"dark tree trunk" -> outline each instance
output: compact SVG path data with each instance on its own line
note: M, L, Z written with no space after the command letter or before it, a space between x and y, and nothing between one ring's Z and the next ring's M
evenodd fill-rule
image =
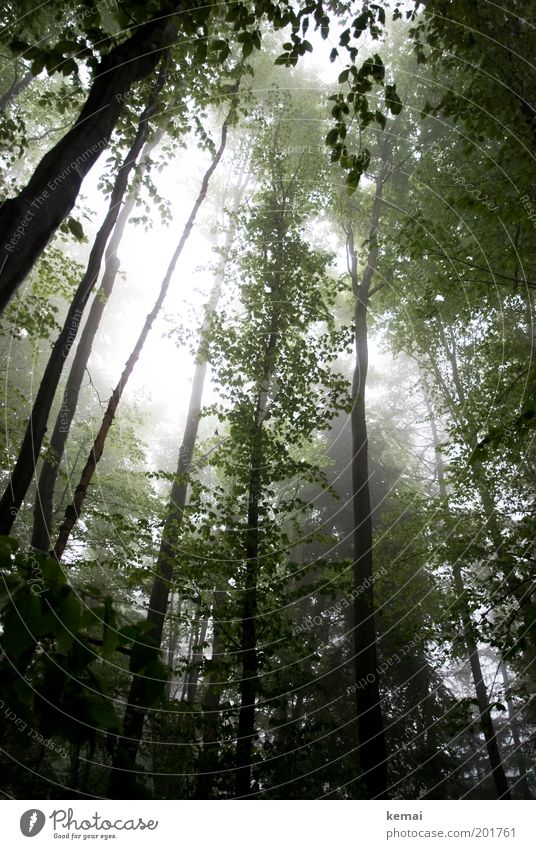
M386 143L383 148L369 231L367 264L359 285L357 271L357 262L351 222L348 229L348 251L353 292L356 300L355 311L355 337L356 359L352 385L352 476L354 531L354 560L353 564L355 596L354 603L354 620L355 674L357 683L365 681L365 685L356 687L356 697L359 743L359 761L368 798L387 798L387 782L386 753L379 685L377 643L374 610L374 581L372 543L372 524L368 464L368 444L365 397L368 357L367 318L370 287L376 267L378 252L377 234L380 218L383 188L386 177L389 148Z
M204 655L204 646L208 625L208 619L204 618L201 622L197 632L193 647L192 657L190 663L190 667L186 682L186 701L190 706L194 705L196 696L200 672L200 668Z
M41 254L59 226L74 206L83 180L108 144L123 107L123 102L134 84L148 77L154 70L164 50L172 44L177 25L175 16L166 14L157 16L141 26L124 42L115 47L101 60L86 102L77 120L69 132L44 156L27 184L17 196L4 202L0 210L0 312L4 309ZM180 3L176 0L172 5L177 8Z
M255 704L257 689L258 658L257 653L257 630L256 626L259 541L259 515L258 504L261 492L262 438L262 422L256 429L251 459L251 469L249 487L249 504L246 537L246 573L241 618L241 646L242 676L240 682L240 705L236 751L236 794L238 798L247 796L251 790L252 755L255 732Z
M94 298L76 350L66 384L61 406L57 416L47 455L44 459L38 481L34 506L34 517L31 544L36 549L45 552L51 547L54 493L59 469L76 409L83 378L106 304L113 290L120 264L117 254L127 222L134 208L144 168L144 163L160 140L164 130L158 130L152 140L146 144L141 154L136 176L136 185L132 188L118 217L105 254L105 268L101 284Z
M173 576L173 566L176 555L175 541L182 523L188 488L187 478L191 465L197 438L207 364L203 353L204 339L220 295L223 271L221 267L208 303L200 335L201 339L197 355L184 436L180 449L175 480L172 487L151 591L146 619L150 626L147 636L148 644L159 650L161 642ZM142 676L133 675L123 721L123 733L118 742L114 758L108 794L109 798L128 798L135 793L136 759L142 737L144 720L148 706L144 704L144 682ZM220 148L209 170L205 176L201 192L190 218L190 230L201 200L206 194L210 177L222 156L227 136L227 120L222 127L222 136ZM230 229L223 259L224 264L232 236Z
M491 711L487 689L483 678L479 652L474 627L466 601L466 596L461 569L457 564L453 564L454 584L458 601L461 606L461 614L465 640L468 652L470 665L480 717L480 723L484 736L492 775L496 789L498 799L510 799L511 795L503 766L493 721L491 715Z
M220 704L223 682L223 674L220 659L223 649L222 630L218 620L225 618L223 611L226 595L225 589L221 588L214 591L212 656L206 665L210 670L207 684L202 704L203 718L202 745L196 772L196 781L194 795L194 799L212 799L218 764L218 739Z
M48 419L66 359L77 335L82 315L99 274L106 245L116 222L127 187L129 177L147 137L148 122L156 110L156 102L153 98L140 119L136 137L118 173L111 195L108 211L95 239L89 258L87 268L71 303L62 329L52 349L35 399L17 460L7 487L0 501L0 534L9 534L33 477L46 430Z
M110 398L100 427L84 467L71 504L66 508L64 520L59 530L54 550L55 557L60 561L71 533L77 521L96 467L102 455L107 436L112 425L120 400L152 326L161 308L167 293L176 264L189 237L199 210L206 196L211 177L220 162L226 145L229 117L222 125L220 146L210 166L205 173L199 193L162 282L158 296L152 309L146 319L139 337L126 363L121 377ZM149 614L154 614L156 620L154 624L158 632L158 639L155 643L160 647L164 620L168 602L169 584L167 581L157 588L157 598L151 597ZM155 640L156 632L150 631L149 636L151 641ZM197 432L197 420L194 426ZM162 591L165 599L162 603ZM154 608L152 602L158 602ZM173 516L170 521L173 525Z

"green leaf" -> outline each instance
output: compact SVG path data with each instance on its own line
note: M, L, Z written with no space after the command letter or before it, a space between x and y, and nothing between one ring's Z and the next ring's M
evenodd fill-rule
M326 145L331 147L337 142L339 135L339 128L332 128L328 133L325 140Z
M53 632L55 623L51 615L43 613L41 599L29 590L23 594L17 596L4 619L4 625L3 646L7 655L16 660L41 637Z
M53 558L46 555L42 555L36 552L33 555L39 562L40 567L44 577L49 584L58 586L67 585L67 579L60 564Z
M57 638L58 646L61 651L66 653L71 647L75 639L80 626L81 618L81 606L73 591L70 591L62 604L58 607L57 614L59 621Z
M376 109L375 114L375 119L376 121L380 126L382 130L385 128L387 119L386 118L386 117L383 113Z
M393 115L399 115L402 109L402 103L396 91L396 84L390 85L390 84L385 86L385 100L386 106Z
M385 75L385 67L379 55L375 53L374 60L371 71L373 77L376 82L381 83L383 82Z
M31 67L31 72L34 76L38 76L42 71L45 66L44 58L40 57L33 60Z
M64 76L68 76L78 71L78 64L71 58L66 60L61 64L60 68L61 72Z
M9 44L9 48L14 54L19 54L27 52L30 46L28 43L23 40L17 38L12 40Z
M81 242L85 240L85 235L81 223L77 220L71 217L69 217L67 224L69 230L76 239Z
M349 44L351 35L350 29L348 28L342 32L340 36L339 43L339 45L345 47Z
M117 714L110 700L108 700L95 694L88 695L90 696L85 696L80 706L82 712L84 716L90 723L95 724L98 728L106 730L114 730L119 729L120 725Z

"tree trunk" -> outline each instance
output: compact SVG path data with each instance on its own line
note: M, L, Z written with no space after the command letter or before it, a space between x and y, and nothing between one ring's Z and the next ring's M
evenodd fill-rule
M47 454L44 459L37 486L34 508L34 517L31 543L34 548L45 552L50 548L53 516L54 493L60 464L63 456L71 425L76 411L81 385L105 306L113 290L120 264L117 254L127 222L134 208L146 161L163 136L163 130L159 129L152 140L146 144L141 154L135 182L117 219L105 256L105 268L101 284L94 298L75 353L63 396L61 407L58 413Z
M169 604L169 608L172 615L170 626L169 641L167 651L167 665L170 670L170 676L166 684L165 691L166 699L170 700L172 697L173 678L172 677L176 653L180 635L180 619L182 604L180 597L178 599L175 611L173 611L174 597L172 592Z
M0 312L4 309L41 254L59 226L74 206L83 180L108 144L123 108L123 102L134 84L148 77L154 70L162 54L173 42L177 24L175 15L159 15L137 28L133 35L110 51L100 62L86 102L77 120L69 132L44 156L27 184L17 196L4 202L0 210ZM178 8L180 0L173 0L172 5Z
M180 448L176 474L172 487L151 591L146 619L151 626L146 638L150 645L160 649L173 575L173 567L176 554L175 540L181 527L188 489L187 477L191 466L197 438L207 364L203 353L205 336L209 329L212 316L219 300L226 257L232 238L232 227L228 232L222 263L208 302L201 331L183 441ZM147 708L144 704L144 682L141 676L133 675L127 701L123 723L123 735L119 738L114 758L108 794L108 798L127 798L134 792L136 759L142 736L144 720ZM208 187L208 179L222 156L228 127L226 121L222 128L222 142L216 157L204 180L204 194Z
M372 541L372 525L368 465L368 442L366 418L365 392L368 362L367 316L371 282L376 268L378 253L377 234L380 218L384 182L386 178L389 148L387 143L383 146L379 171L376 181L375 195L369 231L367 264L359 286L357 271L357 260L351 223L348 228L348 251L353 292L356 300L355 311L355 337L356 359L352 385L352 477L354 532L354 559L353 566L355 594L354 605L355 682L367 681L366 686L356 687L356 698L359 744L359 761L368 798L387 798L387 782L386 753L379 686L377 644L374 610L374 583Z
M242 676L240 682L240 704L236 751L235 794L237 798L248 797L251 787L253 742L255 735L255 704L258 686L257 627L257 589L259 565L259 505L262 493L263 442L263 422L276 360L281 318L281 274L283 270L282 244L286 233L284 206L279 212L280 216L278 246L279 251L274 272L268 276L268 284L271 288L272 309L268 339L264 354L263 373L256 405L255 421L253 421L248 490L248 511L245 543L246 571L241 619L241 638Z
M196 772L196 781L194 795L194 799L212 799L215 779L217 775L218 759L218 740L220 701L223 686L222 671L218 659L223 649L222 630L219 624L219 620L224 618L223 609L226 593L225 588L219 588L214 591L212 656L207 665L210 669L208 683L202 703L203 721L203 740Z
M485 740L489 761L498 799L510 799L511 797L498 746L497 738L493 722L487 689L483 678L477 642L474 627L466 601L465 591L461 569L457 564L453 564L454 584L458 600L461 606L461 614L464 633L479 712L481 725Z
M190 664L192 660L193 652L193 647L197 642L199 629L200 615L198 611L194 613L194 618L190 625L190 630L187 650L186 655L186 663L181 683L181 700L182 702L186 701L186 695L190 669Z
M200 623L193 646L193 651L186 682L186 701L190 706L194 705L195 701L200 671L200 666L203 660L204 654L204 646L208 625L208 619L204 618Z
M153 307L146 319L139 337L126 363L121 377L110 398L98 432L76 488L72 503L66 508L64 521L60 527L54 550L55 557L60 560L75 524L78 518L96 467L102 455L106 439L114 419L121 397L140 354L150 330L164 302L175 267L190 234L199 210L206 196L211 176L219 164L226 145L229 115L222 125L220 146L211 164L204 175L200 191L183 231L182 235L161 284L160 291ZM165 597L165 604L159 600L154 609L152 602L158 600L151 597L151 609L155 616L155 626L159 633L157 643L160 647L164 616L167 608L169 587L168 583L163 584L158 589L158 596L162 590ZM152 640L155 636L156 632L148 632ZM197 420L194 428L197 433ZM185 483L182 487L186 489Z
M111 195L108 211L95 239L89 258L87 268L71 303L62 329L52 349L35 399L17 460L7 487L0 501L0 534L9 535L31 482L42 445L50 412L65 362L71 347L76 338L83 312L98 277L107 242L116 222L127 187L129 176L144 145L148 129L148 122L156 110L156 100L151 97L151 101L142 115L134 141L118 173Z
M256 429L251 458L249 490L249 501L246 538L246 574L241 619L241 640L242 674L240 682L240 706L236 750L236 798L247 797L251 788L251 766L255 725L255 706L257 687L257 673L258 669L256 624L259 541L259 515L258 504L261 492L262 440L262 420Z
M497 793L498 799L510 799L511 797L498 746L497 738L492 718L487 690L483 677L475 630L467 600L460 563L456 560L452 565L454 584L458 602L460 606L464 638L467 649L480 718L480 722L485 741L490 766ZM443 458L440 450L437 429L429 399L424 395L429 414L436 459L436 469L439 493L448 510L448 495L444 472Z

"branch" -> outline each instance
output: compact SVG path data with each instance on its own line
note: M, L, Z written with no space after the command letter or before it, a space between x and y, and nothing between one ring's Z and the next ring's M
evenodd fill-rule
M494 277L499 277L507 281L515 283L518 285L522 282L531 288L536 288L536 283L525 279L521 282L518 278L511 277L492 270L471 262L450 256L443 251L439 251L429 248L425 251L439 256L452 262L456 262L467 266L476 269L489 273ZM471 281L475 283L479 281Z

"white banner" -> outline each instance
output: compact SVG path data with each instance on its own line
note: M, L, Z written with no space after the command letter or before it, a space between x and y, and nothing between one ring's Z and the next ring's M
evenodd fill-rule
M35 838L34 848L71 844L157 847L161 849L183 846L186 841L197 849L216 845L217 849L323 849L327 847L376 849L386 847L414 849L453 846L457 849L495 847L506 849L534 849L536 803L528 801L426 801L422 802L310 801L111 801L43 801L5 801L0 809L2 820L2 846L9 848L29 845L29 840Z

